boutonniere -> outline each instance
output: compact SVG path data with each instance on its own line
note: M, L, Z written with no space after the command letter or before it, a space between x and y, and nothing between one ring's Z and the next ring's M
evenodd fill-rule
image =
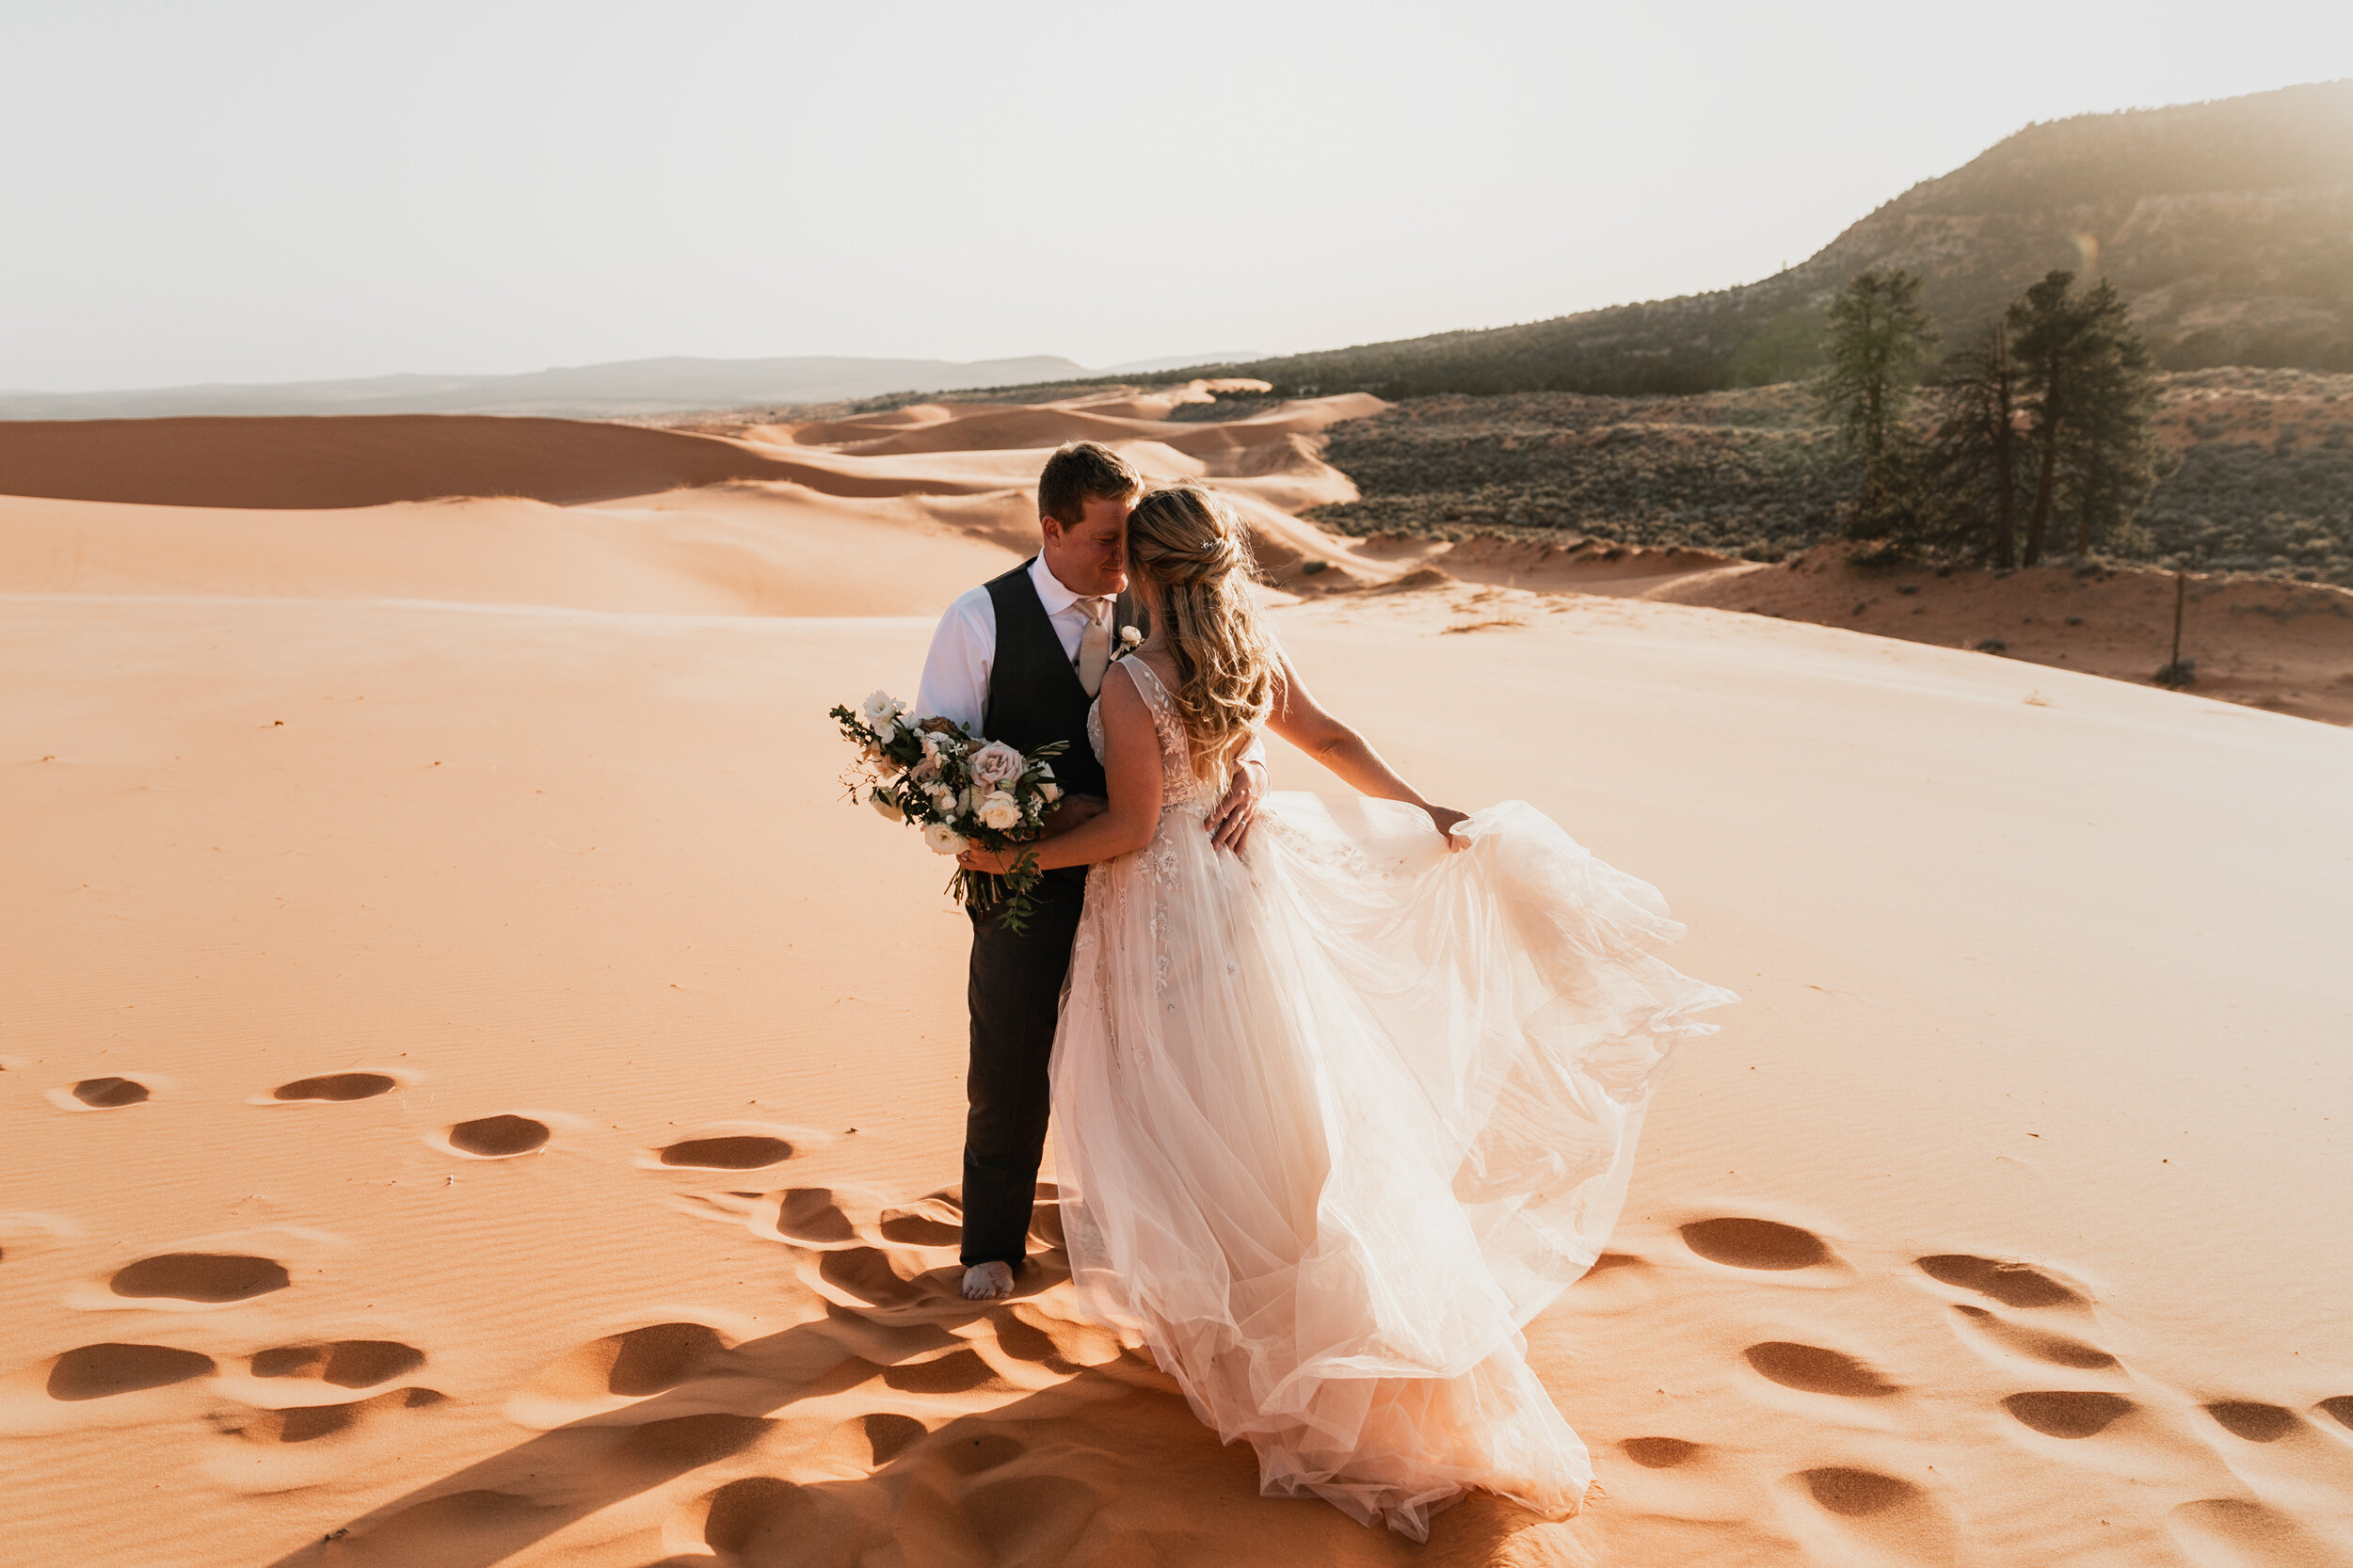
M1128 625L1119 629L1118 646L1112 654L1113 660L1123 658L1136 649L1144 640L1144 635L1137 626Z

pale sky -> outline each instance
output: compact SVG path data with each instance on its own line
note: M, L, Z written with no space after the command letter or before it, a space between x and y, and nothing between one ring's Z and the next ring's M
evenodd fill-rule
M740 0L378 1L12 0L0 12L0 389L63 391L434 372L504 372L663 355L1066 356L1086 364L1220 349L1297 350L1524 320L1754 280L1809 254L1877 205L2037 119L2224 96L2353 74L2353 4L2242 0L2235 4L1536 4L806 5Z

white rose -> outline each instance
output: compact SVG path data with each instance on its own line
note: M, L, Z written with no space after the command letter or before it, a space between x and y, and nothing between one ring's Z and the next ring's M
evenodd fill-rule
M1026 760L1018 751L1001 742L991 742L973 754L969 764L975 778L984 783L993 785L1019 777L1027 766Z
M1021 808L1013 795L1003 791L990 792L980 805L978 811L979 820L986 826L996 831L1007 831L1017 825L1021 820Z
M894 822L904 822L904 813L890 793L881 788L870 792L868 802L878 813Z
M905 711L906 706L878 688L869 695L860 705L859 712L861 719L869 728L881 731L900 713Z
M1123 645L1131 649L1140 645L1144 639L1141 630L1134 625L1121 627L1120 635Z
M936 854L947 856L960 855L968 846L967 839L946 824L935 823L925 824L920 831L925 846Z
M1048 779L1039 783L1037 787L1040 796L1049 804L1060 799L1062 792L1059 785Z

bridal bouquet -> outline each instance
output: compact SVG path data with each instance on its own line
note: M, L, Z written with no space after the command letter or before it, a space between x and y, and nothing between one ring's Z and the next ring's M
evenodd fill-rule
M1015 848L1032 837L1062 792L1048 760L1065 749L1061 741L1041 745L1026 756L1008 744L986 740L942 717L913 719L909 705L877 689L855 709L838 705L829 711L846 739L860 749L857 760L844 777L851 798L864 801L885 817L919 827L927 848L954 856L974 842L993 852ZM972 909L999 908L999 918L1013 931L1021 932L1032 908L1029 896L1040 876L1033 853L1025 850L1012 870L1001 876L958 870L947 891Z

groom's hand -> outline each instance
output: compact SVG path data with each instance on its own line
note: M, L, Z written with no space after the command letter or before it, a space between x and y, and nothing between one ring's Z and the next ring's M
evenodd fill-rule
M1108 810L1108 802L1096 796L1079 794L1066 794L1045 816L1034 836L1039 839L1050 838L1067 832Z
M1207 824L1215 845L1241 853L1268 789L1264 767L1254 760L1236 765L1227 791L1209 818Z

